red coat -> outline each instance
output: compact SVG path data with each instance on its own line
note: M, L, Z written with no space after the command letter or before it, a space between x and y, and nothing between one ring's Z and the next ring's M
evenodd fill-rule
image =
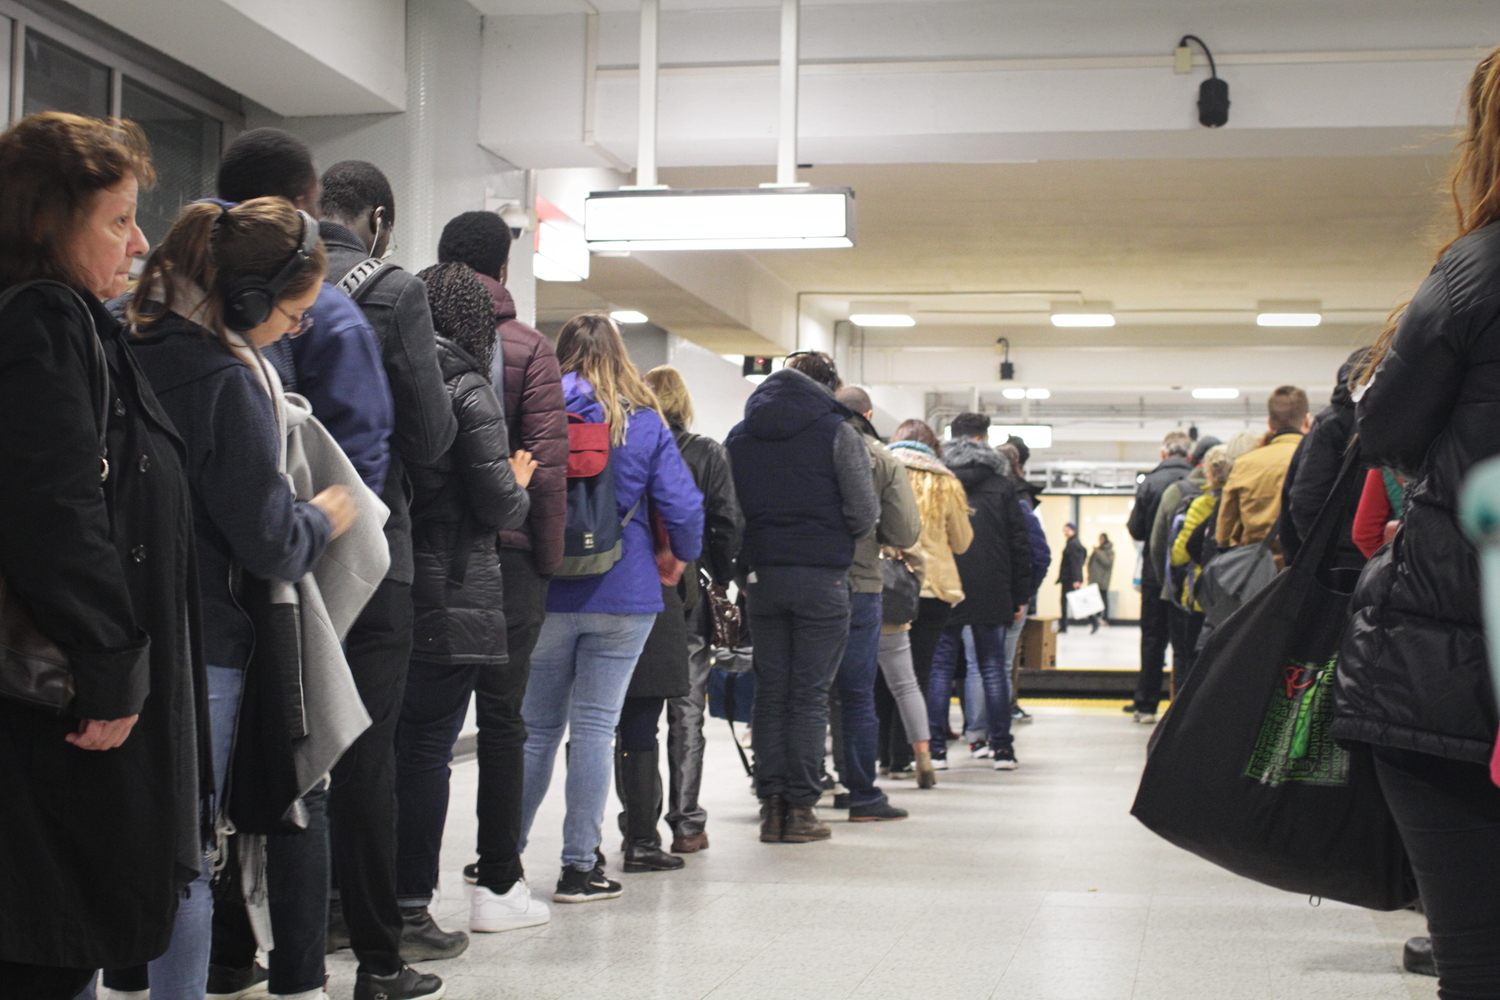
M510 293L497 281L480 274L496 303L500 341L497 363L503 358L503 372L493 372L496 389L501 389L511 448L530 451L538 464L528 487L532 507L522 530L500 532L502 547L531 551L539 573L550 576L561 563L566 515L566 469L568 454L567 422L559 367L553 345L540 332L516 320L517 311Z
M1385 544L1385 528L1391 518L1392 510L1383 474L1379 468L1368 471L1353 524L1352 532L1353 540L1365 557L1369 558Z

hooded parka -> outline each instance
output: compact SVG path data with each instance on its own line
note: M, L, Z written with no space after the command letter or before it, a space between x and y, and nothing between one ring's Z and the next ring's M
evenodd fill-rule
M1496 737L1496 707L1487 666L1477 552L1464 535L1458 519L1459 492L1471 466L1500 453L1500 224L1492 224L1455 242L1438 262L1404 312L1392 344L1357 407L1357 428L1365 461L1409 475L1406 506L1397 538L1369 562L1354 596L1355 615L1339 654L1335 736L1487 765Z
M974 537L972 545L956 558L965 597L954 609L947 626L982 625L1011 625L1017 610L1027 604L1034 589L1029 532L1011 480L1000 471L1001 458L994 449L979 441L957 439L944 447L944 462L966 488Z
M517 483L508 461L510 448L505 418L490 382L477 359L453 342L439 335L436 339L438 361L449 392L458 429L453 445L433 464L410 463L406 469L412 485L411 516L415 573L412 594L415 609L413 659L444 663L508 663L502 576L496 547L498 531L514 531L526 524L531 495Z
M1353 353L1339 369L1337 382L1329 403L1314 419L1309 433L1299 446L1297 455L1289 472L1290 487L1284 501L1289 501L1294 540L1289 547L1286 526L1287 513L1283 512L1282 546L1291 559L1295 559L1300 540L1309 536L1315 521L1325 501L1331 496L1348 448L1355 435L1356 408L1348 385L1357 368L1368 358L1369 348L1361 348ZM1348 532L1341 532L1338 556L1340 566L1361 566L1365 560ZM1357 507L1357 497L1344 516L1352 519Z
M78 692L71 711L61 717L0 698L0 960L71 968L124 968L157 958L168 946L180 892L201 871L203 799L211 792L205 676L200 648L192 513L181 442L125 345L123 329L95 298L82 293L104 348L109 374L107 443L111 471L101 487L93 383L94 338L82 306L62 287L22 292L5 312L0 343L0 573L40 630L70 654ZM64 741L83 719L117 719L140 713L124 744L110 751L81 750Z

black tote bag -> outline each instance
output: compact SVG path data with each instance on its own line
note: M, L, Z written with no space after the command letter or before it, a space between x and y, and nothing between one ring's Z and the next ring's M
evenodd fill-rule
M1352 580L1331 579L1339 532L1348 530L1349 501L1359 480L1359 464L1351 454L1297 561L1216 628L1190 676L1155 733L1132 813L1148 828L1174 844L1232 872L1273 887L1380 910L1408 907L1418 895L1404 847L1379 787L1368 744L1339 744L1330 738L1335 660L1349 613Z

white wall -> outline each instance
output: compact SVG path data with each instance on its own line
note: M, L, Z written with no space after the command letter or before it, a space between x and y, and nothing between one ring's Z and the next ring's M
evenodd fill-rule
M668 340L668 362L682 373L692 396L695 413L694 432L722 441L733 427L743 419L744 404L756 387L744 378L739 368L719 355L675 335Z
M76 0L74 5L190 66L280 115L347 114L400 111L406 107L406 0L86 0Z

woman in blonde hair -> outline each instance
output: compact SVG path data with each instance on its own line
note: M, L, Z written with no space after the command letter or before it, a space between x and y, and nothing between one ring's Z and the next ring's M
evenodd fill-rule
M941 444L925 421L910 418L898 427L888 447L906 466L921 516L922 529L916 547L924 573L917 620L907 627L882 626L879 656L884 692L877 686L877 709L881 715L880 754L894 775L902 772L914 756L919 786L929 787L937 783L927 741L930 737L926 697L933 656L949 612L964 596L954 556L966 552L974 538L964 486L941 461Z
M1467 91L1468 121L1450 181L1458 231L1393 328L1380 338L1357 403L1357 429L1364 462L1407 476L1407 497L1398 534L1367 565L1354 596L1355 615L1340 650L1334 737L1372 745L1377 774L1411 860L1426 913L1442 998L1500 998L1500 791L1491 780L1497 727L1495 695L1488 670L1478 560L1458 521L1461 484L1474 464L1500 453L1500 48L1479 63Z
M562 869L553 900L574 903L617 897L622 887L604 875L601 846L603 814L610 784L615 734L636 662L664 604L652 529L653 519L662 526L670 551L661 554L687 564L700 556L704 524L703 501L654 396L632 364L617 327L607 315L587 314L570 319L558 334L557 351L567 412L587 424L607 424L610 446L609 465L600 475L610 475L623 537L618 560L594 576L555 576L548 591L547 617L534 652L522 712L527 729L522 848L549 785L557 750L566 729L569 743ZM577 515L570 496L570 531Z

